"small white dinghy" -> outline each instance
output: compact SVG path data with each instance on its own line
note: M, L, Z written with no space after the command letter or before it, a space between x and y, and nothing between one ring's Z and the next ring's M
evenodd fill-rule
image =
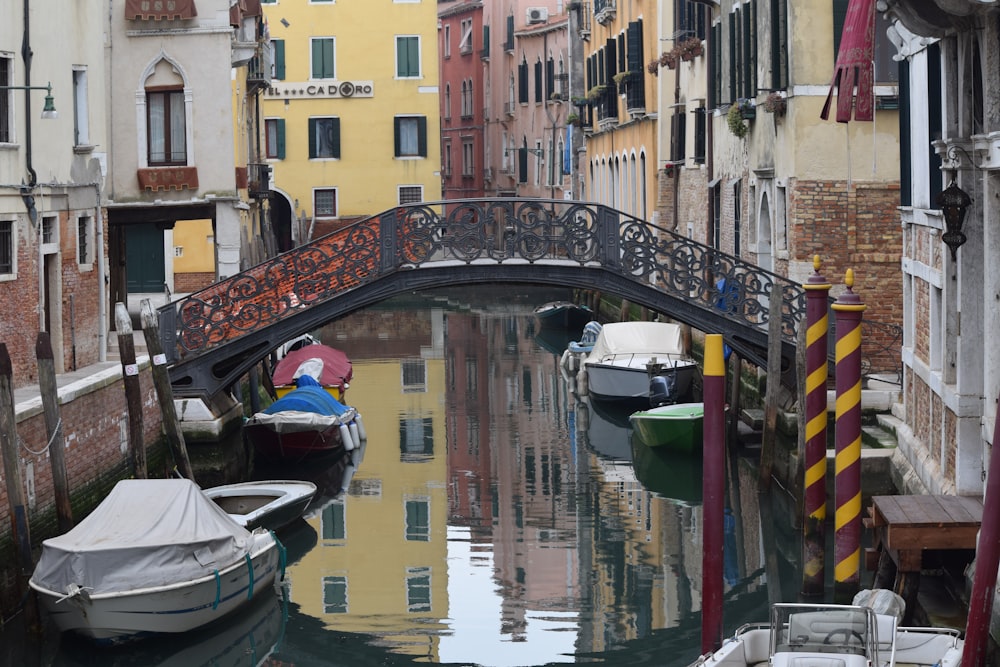
M742 627L715 652L702 656L689 667L886 667L960 667L964 643L958 630L933 627L897 627L905 604L899 596L888 590L861 591L851 605L781 603L772 604L770 624L749 624ZM861 600L892 600L887 610L899 610L894 613L877 613L878 605L868 606L857 603Z
M276 531L301 517L318 490L313 482L298 480L269 480L267 481L251 481L220 486L204 489L203 493L217 504L235 521L248 530L260 527L270 530Z
M151 634L185 632L216 621L263 595L277 595L273 585L283 562L283 548L271 532L263 529L248 532L213 502L192 481L185 479L132 479L120 481L96 509L68 533L43 541L41 556L28 585L37 593L41 605L61 631L74 631L102 643L114 643Z

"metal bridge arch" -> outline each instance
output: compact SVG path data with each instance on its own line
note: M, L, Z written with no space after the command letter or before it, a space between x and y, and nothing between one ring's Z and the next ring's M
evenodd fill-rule
M492 283L539 283L610 292L708 333L719 333L745 359L765 368L767 363L768 301L774 293L781 298L782 384L794 389L796 332L805 312L805 292L799 284L663 228L602 205L576 201L508 198L433 202L397 207L350 225L159 309L159 326L174 395L208 398L231 386L282 342L355 310L404 292L461 284Z

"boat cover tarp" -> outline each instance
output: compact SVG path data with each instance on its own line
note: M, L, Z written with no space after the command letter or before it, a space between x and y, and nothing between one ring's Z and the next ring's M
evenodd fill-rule
M352 378L353 371L352 362L344 352L322 344L305 345L305 346L290 352L278 362L272 376L274 386L292 385L296 379L302 375L309 375L325 386L344 387Z
M275 414L291 411L316 413L320 415L331 416L341 416L351 409L340 402L324 389L310 376L300 376L296 381L298 387L279 399L263 410L265 414Z
M251 534L235 522L191 481L186 479L132 479L119 481L106 498L83 520L67 533L44 541L40 558L32 577L36 585L55 592L68 592L71 584L83 587L90 595L129 591L198 579L244 559L252 545Z
M636 355L682 355L684 351L680 326L672 323L656 322L620 322L603 325L587 361L596 362L619 355L631 354Z

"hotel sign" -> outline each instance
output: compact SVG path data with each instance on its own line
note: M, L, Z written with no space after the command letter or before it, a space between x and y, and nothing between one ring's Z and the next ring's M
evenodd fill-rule
M373 81L332 81L292 82L274 81L264 94L264 98L275 99L310 99L351 98L355 97L372 98L374 94Z

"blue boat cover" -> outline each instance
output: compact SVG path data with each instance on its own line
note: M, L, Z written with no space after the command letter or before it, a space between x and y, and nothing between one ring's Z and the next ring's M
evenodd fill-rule
M341 403L320 385L312 376L302 375L296 381L297 387L262 411L266 414L274 414L286 411L310 412L324 415L339 416L347 412L349 408Z

